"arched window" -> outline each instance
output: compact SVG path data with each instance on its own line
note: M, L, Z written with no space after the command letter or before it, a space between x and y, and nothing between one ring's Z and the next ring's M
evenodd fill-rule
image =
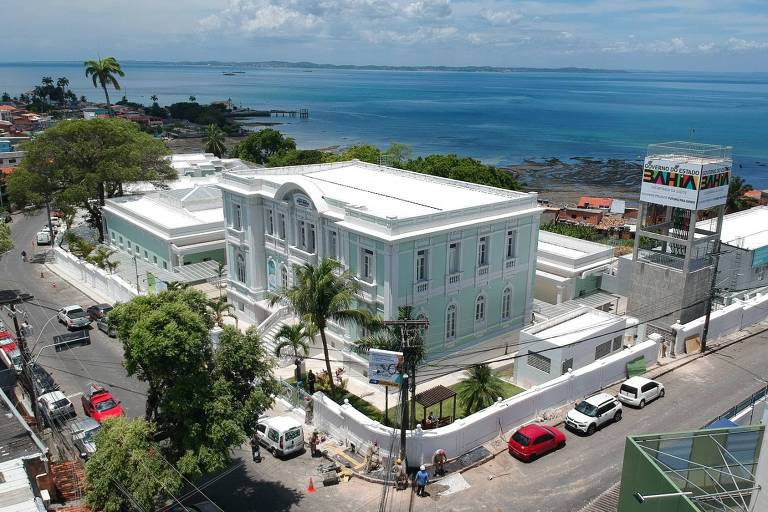
M238 254L236 262L236 268L237 280L242 283L246 283L246 267L245 260L242 254Z
M502 309L501 314L502 320L508 320L511 316L511 292L509 288L505 288L502 294Z
M286 267L282 265L281 270L281 285L284 289L288 288L288 271Z
M485 305L486 301L484 296L480 295L476 300L475 315L475 321L483 321L485 318Z
M455 304L448 305L446 312L446 339L452 339L456 337L456 324L457 308Z

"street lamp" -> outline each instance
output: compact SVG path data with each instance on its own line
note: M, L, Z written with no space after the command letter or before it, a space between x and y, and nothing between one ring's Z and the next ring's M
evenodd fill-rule
M633 493L633 497L641 504L650 499L655 499L671 497L688 496L693 495L693 492L687 491L689 492L666 493L662 494L648 495L643 495L638 492Z
M58 318L58 313L56 314L51 317L45 322L41 328L35 341L29 349L29 350L31 354L34 350L34 349L39 341L45 329L51 321Z

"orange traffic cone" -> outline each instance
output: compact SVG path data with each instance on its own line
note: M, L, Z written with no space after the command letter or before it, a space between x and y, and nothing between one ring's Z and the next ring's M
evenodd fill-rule
M310 493L315 493L316 491L316 489L314 485L312 477L310 477L309 482L309 484L307 488L307 492Z

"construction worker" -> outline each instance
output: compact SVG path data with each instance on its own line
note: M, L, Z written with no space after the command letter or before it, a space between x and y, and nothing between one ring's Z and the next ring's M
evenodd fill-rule
M395 481L395 485L397 490L401 490L407 488L407 474L406 469L402 463L401 459L398 458L395 463L393 467L393 474Z

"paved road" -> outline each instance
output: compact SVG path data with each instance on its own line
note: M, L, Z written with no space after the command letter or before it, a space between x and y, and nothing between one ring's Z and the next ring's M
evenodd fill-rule
M414 511L497 511L524 510L528 512L568 512L577 510L620 478L626 435L696 429L763 386L751 373L768 376L768 334L761 334L686 365L660 378L667 388L666 397L640 410L625 408L624 420L616 424L610 424L591 437L582 437L569 432L567 447L530 464L524 464L504 454L490 462L463 475L472 487L447 497L415 498ZM249 453L240 452L239 466L204 490L226 511L307 511L316 512L342 510L377 511L382 487L357 481L321 489L309 495L306 488L309 477L315 475L316 463L306 454L284 461L275 460L268 453L263 464L258 465L248 460ZM391 511L408 510L408 492L392 492Z
M28 312L28 320L35 330L28 344L34 355L43 346L52 342L52 336L67 332L66 328L53 319L57 309L65 305L78 304L85 308L95 302L80 290L50 272L43 264L45 253L50 247L37 247L34 242L35 234L46 221L44 212L31 216L15 215L11 227L15 248L0 259L0 289L19 289L35 296L33 301L22 306ZM67 395L75 395L85 390L89 382L95 381L107 386L120 401L129 416L144 416L146 384L127 376L122 364L122 349L119 343L95 328L90 331L92 345L75 347L68 351L56 352L51 349L44 349L37 361L51 372L56 381ZM24 249L32 261L27 263L22 262L20 254ZM74 396L72 400L81 415L80 397ZM7 316L3 313L2 320L12 325Z

